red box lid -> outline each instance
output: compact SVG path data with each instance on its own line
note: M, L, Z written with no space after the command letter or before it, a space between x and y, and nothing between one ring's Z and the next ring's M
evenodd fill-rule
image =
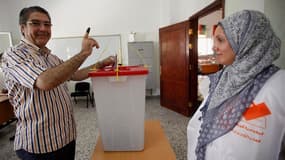
M90 77L94 77L111 76L121 76L125 75L129 76L136 75L144 75L148 74L148 69L146 67L142 66L119 66L118 71L118 75L116 70L117 69L112 67L108 67L101 69L92 71L88 73L88 76Z

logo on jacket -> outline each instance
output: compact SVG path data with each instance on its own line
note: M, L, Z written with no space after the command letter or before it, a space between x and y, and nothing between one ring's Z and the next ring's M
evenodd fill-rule
M258 104L252 103L244 113L242 118L240 122L236 125L232 131L234 133L237 135L247 139L254 142L259 143L261 142L262 138L267 127L267 116L271 115L271 113L269 109L265 103L262 103Z

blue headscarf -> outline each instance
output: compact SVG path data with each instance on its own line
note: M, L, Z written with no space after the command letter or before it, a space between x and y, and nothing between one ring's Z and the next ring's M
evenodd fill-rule
M210 76L210 85L209 96L202 110L202 123L195 152L198 160L205 160L206 146L219 137L231 131L240 120L244 111L248 108L261 88L270 77L280 69L272 64L280 55L280 46L281 42L272 29L269 21L264 14L258 11L244 10L243 11L237 12L219 22L219 24L223 29L226 36L235 54L235 59L233 64L227 66L220 71Z

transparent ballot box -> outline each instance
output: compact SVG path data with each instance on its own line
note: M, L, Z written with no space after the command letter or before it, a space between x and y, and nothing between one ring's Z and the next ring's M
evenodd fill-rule
M145 105L145 92L146 78L148 71L144 66L119 66L118 69L108 68L93 71L89 73L89 77L91 77L96 106L99 129L102 140L104 151L139 151L144 149L144 127Z

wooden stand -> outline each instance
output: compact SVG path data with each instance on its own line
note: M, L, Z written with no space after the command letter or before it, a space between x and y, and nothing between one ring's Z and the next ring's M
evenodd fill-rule
M120 152L116 151L112 152L108 151L104 151L101 139L100 135L99 137L94 152L93 152L91 160L176 160L175 154L172 148L171 147L169 142L162 129L159 121L155 120L148 120L146 121L145 122L145 143L144 150L142 151L128 151Z

